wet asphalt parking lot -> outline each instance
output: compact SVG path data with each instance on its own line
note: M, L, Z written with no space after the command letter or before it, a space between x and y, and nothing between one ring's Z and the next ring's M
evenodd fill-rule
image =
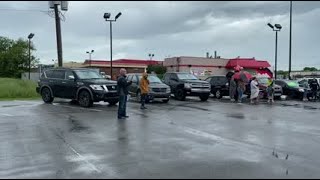
M125 120L117 120L117 106L109 106L105 103L100 103L89 109L83 108L66 100L56 99L53 104L45 104L41 101L0 101L0 178L7 178L320 178L320 158L319 154L320 144L320 103L289 101L278 101L273 105L262 103L256 106L245 104L241 105L224 100L217 100L211 99L207 102L201 102L197 99L189 99L183 102L171 99L168 104L155 102L147 105L148 110L140 110L138 102L129 102L127 110L130 118Z

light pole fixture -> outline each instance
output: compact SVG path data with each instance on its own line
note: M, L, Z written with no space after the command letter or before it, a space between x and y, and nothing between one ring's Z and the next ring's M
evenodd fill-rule
M115 19L110 19L111 15L111 13L104 13L103 19L104 17L105 21L109 21L110 23L110 73L111 77L113 77L112 70L112 22L115 22L122 14L120 11L115 17Z
M149 54L150 62L154 56L154 54Z
M32 34L31 32L28 36L28 43L29 41L28 45L28 49L29 55L28 53L29 57L29 64L28 62L29 66L29 77L28 75L30 81L31 66L31 40L34 36L33 32Z
M91 54L95 53L94 52L94 50L89 51L91 52L88 51L85 53L89 54L89 60L91 60Z
M89 54L89 66L91 66L91 56L94 52L94 50L90 50L92 51L88 51L85 53Z
M274 78L277 79L277 48L278 34L278 30L279 32L282 28L283 27L279 24L271 25L273 24L268 23L267 25L274 31L276 32L275 43L275 69Z

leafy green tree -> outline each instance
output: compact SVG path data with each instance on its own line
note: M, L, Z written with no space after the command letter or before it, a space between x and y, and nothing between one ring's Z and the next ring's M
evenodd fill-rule
M151 73L153 72L157 74L160 79L162 79L163 76L166 72L167 71L166 67L165 67L161 65L148 65L147 69L147 73Z
M18 39L19 40L14 40L4 37L0 37L0 77L12 77L19 78L23 72L27 72L28 71L29 63L29 56L28 52L29 52L28 40ZM32 55L32 52L36 50L33 44L31 43L30 47L31 51L31 67L34 67L40 61L36 57Z
M305 71L318 71L318 69L314 67L306 67L302 70Z

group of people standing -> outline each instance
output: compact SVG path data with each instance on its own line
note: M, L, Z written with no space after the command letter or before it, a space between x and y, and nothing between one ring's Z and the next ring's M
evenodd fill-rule
M254 77L248 82L245 81L240 79L236 79L233 77L231 77L229 85L229 95L232 102L238 101L238 103L242 103L243 99L243 96L246 90L246 84L249 83L250 85L250 100L251 104L258 103L259 99L260 91L258 79L255 77ZM273 103L274 101L274 89L273 87L274 83L272 78L270 78L269 77L268 82L266 89L268 98L268 103Z
M128 118L126 111L127 102L129 97L128 95L129 95L128 87L132 84L132 81L127 81L126 76L126 69L122 68L121 70L120 68L120 75L117 80L117 84L118 88L117 87L117 92L119 95L118 117L118 119L123 119ZM141 79L140 80L141 100L141 109L147 109L145 106L145 102L148 94L149 92L149 84L148 75L147 73L143 73L143 75Z

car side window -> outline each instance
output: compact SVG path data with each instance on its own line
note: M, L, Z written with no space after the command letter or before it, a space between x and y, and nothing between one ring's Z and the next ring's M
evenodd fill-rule
M164 78L165 83L168 83L170 80L170 74L166 74Z
M65 71L63 70L54 70L53 73L52 78L59 79L65 79Z
M137 78L134 74L132 77L132 83L138 84L137 83Z
M227 83L228 83L228 81L226 77L220 77L220 83L224 85Z
M74 75L72 71L66 71L65 75L65 79L69 80L69 76L73 76L74 78Z
M275 81L275 84L280 85L278 86L284 87L285 85L286 84L281 81Z
M212 77L212 81L211 81L213 85L216 85L217 83L217 77Z
M170 80L173 79L174 79L178 81L178 78L176 74L171 74L170 76Z
M49 78L53 78L53 70L47 70L46 72L45 70L46 77Z

